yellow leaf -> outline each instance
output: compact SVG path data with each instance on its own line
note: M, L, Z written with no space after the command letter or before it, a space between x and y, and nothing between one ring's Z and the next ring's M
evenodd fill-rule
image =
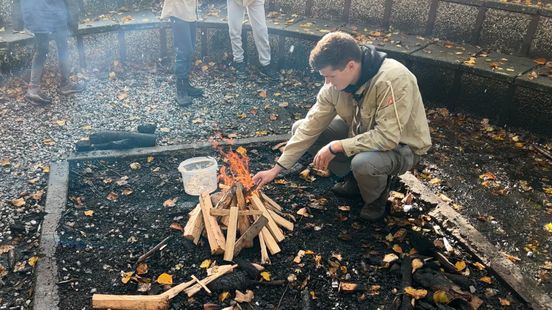
M490 284L492 283L492 279L491 278L487 276L484 276L479 279L480 281L485 283Z
M407 287L405 288L404 289L405 293L409 295L417 300L423 298L427 295L427 290L423 289L416 289L412 287Z
M464 64L470 66L474 66L476 63L476 58L474 57L469 57L469 59L465 61L464 60Z
M424 265L422 260L417 258L416 258L411 261L412 268L412 273L413 273L418 269L422 267Z
M507 306L511 305L511 303L508 299L499 297L500 304L503 306Z
M173 284L173 280L171 275L166 273L160 274L156 281L158 283L164 285L171 285Z
M549 231L547 232L552 232L552 222L550 223L546 223L548 224L544 225L545 230Z
M57 120L56 123L58 126L64 126L66 124L66 120Z
M84 210L84 215L89 217L93 216L94 212L93 210L86 210L85 212Z
M228 298L230 297L230 293L225 291L221 293L220 293L218 297L219 301L222 302Z
M265 136L269 134L269 132L267 131L256 131L256 136Z
M516 263L520 261L522 260L518 257L512 255L506 254L505 254L507 259L514 263Z
M286 180L282 179L276 179L274 182L275 184L284 185L288 184L288 182Z
M269 272L265 271L261 272L260 274L263 280L268 281L270 281L271 277L271 274Z
M392 248L395 252L400 254L403 253L403 250L400 245L396 244L394 244Z
M164 201L163 206L166 207L174 207L176 204L177 199L178 201L178 197L171 199L166 199L168 200Z
M433 301L436 303L443 304L447 304L451 301L450 300L446 292L441 290L437 290L433 295Z
M206 269L210 267L211 263L211 260L210 259L206 259L203 261L202 262L200 266L200 268Z
M144 274L148 272L149 268L147 264L148 263L142 262L136 267L136 272L139 276L140 275Z
M457 271L461 271L465 269L466 267L466 263L463 261L458 261L455 263L455 267Z
M52 146L55 145L55 141L51 140L53 139L46 138L48 139L44 139L43 142L44 145Z
M485 269L487 267L479 262L476 262L472 264L474 266L479 270L481 271Z
M310 291L309 293L311 297L311 299L316 300L317 298L315 291Z
M28 264L33 267L35 266L39 258L38 256L33 256L28 259Z
M313 255L316 253L314 251L310 250L305 250L305 255Z
M126 272L122 274L121 281L122 283L127 284L130 280L132 276L135 273L133 272Z
M151 163L154 159L154 157L152 156L148 156L146 161L148 162L146 163Z
M247 152L246 148L243 147L241 146L237 148L236 151L239 154L243 156L245 156Z
M547 187L549 188L543 188L544 192L547 194L552 196L552 187Z

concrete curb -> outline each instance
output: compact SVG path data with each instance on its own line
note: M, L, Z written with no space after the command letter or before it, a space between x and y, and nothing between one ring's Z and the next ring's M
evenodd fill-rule
M443 225L441 226L454 236L476 256L491 269L525 301L535 310L548 310L552 309L552 299L545 291L540 288L534 280L523 275L520 269L510 261L502 254L474 227L460 214L439 198L427 187L413 175L410 173L400 176L401 181L405 183L412 191L420 195L422 200L436 205L435 209L429 212L430 216Z

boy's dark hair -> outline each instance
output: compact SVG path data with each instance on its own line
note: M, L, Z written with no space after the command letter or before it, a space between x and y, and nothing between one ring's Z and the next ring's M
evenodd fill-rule
M326 34L316 45L310 53L309 62L310 65L313 70L318 71L326 67L330 66L335 70L343 70L348 62L352 60L361 63L362 52L356 40L351 35L339 31Z

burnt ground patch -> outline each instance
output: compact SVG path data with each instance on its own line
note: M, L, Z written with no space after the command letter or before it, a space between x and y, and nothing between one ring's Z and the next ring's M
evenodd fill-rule
M121 273L132 271L137 258L166 237L173 235L166 247L147 260L149 271L145 276L154 279L162 273L172 274L175 283L189 281L191 274L203 278L206 271L199 266L206 259L213 259L222 264L221 257L211 256L205 238L198 247L182 237L179 232L168 228L173 223L185 224L188 212L198 203L197 198L184 193L177 166L185 158L201 155L217 156L214 150L195 150L184 154L117 160L95 160L72 163L69 189L69 201L60 221L58 231L60 242L56 252L59 274L60 309L90 309L92 293L137 294L137 285L133 283L122 284ZM444 237L436 235L433 222L423 214L432 207L416 199L409 214L400 211L400 205L385 224L367 224L358 219L358 205L360 201L337 198L329 190L335 178L319 178L311 183L300 178L298 171L284 177L278 182L266 188L265 192L297 218L296 227L281 244L282 252L271 257L272 264L265 267L273 279L286 279L293 273L297 279L286 287L252 286L255 296L251 304L242 304L241 308L264 309L296 309L314 308L327 309L372 309L391 304L396 297L401 295L400 259L386 266L382 261L384 255L392 253L404 258L400 252L409 253L417 242L409 236L417 232L431 243ZM486 269L480 271L472 264L478 262L449 236L445 236L457 250L448 255L451 263L466 262L470 271L467 281L474 294L484 301L482 308L499 308L501 303L509 302L512 308L527 308L513 293ZM172 309L201 308L206 302L230 306L235 293L221 303L217 293L210 296L201 291L191 299L178 295L172 302ZM269 150L271 145L257 144L247 146L252 171L270 166L276 154ZM348 295L338 292L336 286L341 280L365 285L365 289ZM260 261L260 249L256 246L239 253L241 257L253 262ZM292 261L299 250L310 250L314 254L305 256L299 265ZM164 200L178 198L174 207L163 207ZM154 282L148 294L160 293L163 289ZM301 217L295 213L302 208L306 208L311 217ZM393 189L406 194L407 189L398 184ZM484 276L490 276L490 285L479 280ZM408 232L404 239L399 238L401 228ZM341 211L338 206L351 206L351 211ZM140 163L140 169L131 169L131 163ZM94 211L93 216L87 216L84 211ZM419 283L413 282L412 287L422 288ZM309 164L306 158L301 164Z

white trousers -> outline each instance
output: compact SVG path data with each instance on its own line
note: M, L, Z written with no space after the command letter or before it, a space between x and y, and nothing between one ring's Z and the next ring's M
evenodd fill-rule
M227 0L229 34L233 53L233 60L236 62L244 62L244 51L242 45L242 27L246 8L247 12L252 29L254 40L258 54L260 64L264 66L270 64L271 56L264 6L264 0L255 0L253 3L246 7L241 6L234 0Z

